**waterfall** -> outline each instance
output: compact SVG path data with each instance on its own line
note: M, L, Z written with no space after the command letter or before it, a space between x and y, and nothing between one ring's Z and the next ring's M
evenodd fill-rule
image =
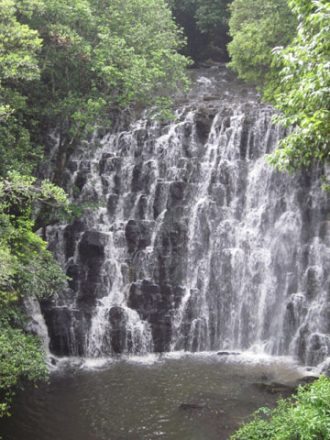
M50 247L70 277L68 289L41 305L49 331L51 351L59 355L107 356L116 353L140 353L176 350L200 351L209 350L251 350L298 357L305 364L316 365L330 355L329 287L330 239L329 199L320 186L320 170L316 169L293 176L278 173L267 164L265 156L275 148L284 131L272 123L273 108L260 102L258 95L232 77L223 66L194 72L195 86L187 98L178 103L175 120L169 123L156 122L146 118L134 123L124 131L98 136L78 149L68 164L64 180L72 199L88 206L81 217L71 223L49 227L47 233Z

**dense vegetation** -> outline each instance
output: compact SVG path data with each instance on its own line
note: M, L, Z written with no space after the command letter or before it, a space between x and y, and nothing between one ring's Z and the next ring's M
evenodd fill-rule
M323 376L310 386L300 387L296 395L289 399L279 401L275 409L263 408L257 411L252 421L239 429L231 438L231 440L325 440L330 438L330 379Z
M25 331L25 321L21 306L25 297L47 295L57 291L65 282L65 277L35 230L52 219L58 209L68 212L69 206L64 192L47 180L36 180L38 167L53 159L49 153L52 143L50 135L55 135L57 146L56 160L50 168L52 181L60 183L62 170L74 148L98 126L110 127L112 115L119 111L134 112L146 106L165 110L169 107L171 93L187 86L185 70L189 63L183 52L195 57L197 61L210 59L225 61L230 54L230 65L240 77L262 88L265 98L273 103L280 111L278 122L293 129L268 161L280 169L290 171L319 162L328 162L330 154L329 136L330 44L330 4L327 0L58 0L0 0L0 310L0 416L7 412L12 387L22 378L36 379L45 375L40 344ZM170 8L188 36L188 51L184 51L184 37L173 20Z
M184 30L188 38L188 44L185 53L193 58L196 62L213 60L218 61L228 61L228 56L226 47L229 40L228 27L229 11L228 7L232 0L167 0L178 23Z
M281 170L293 171L302 167L307 167L316 162L324 163L330 161L330 68L330 42L329 38L330 28L330 3L326 0L267 0L260 1L234 0L231 6L230 31L232 38L229 48L231 59L231 67L243 78L262 86L266 99L271 101L281 113L276 121L287 127L293 127L291 133L282 141L280 146L269 159L272 164Z
M327 0L311 1L295 0L290 2L291 8L298 20L298 31L296 37L288 47L275 53L275 64L281 66L280 77L280 83L274 94L274 104L282 112L276 121L287 127L294 127L293 131L282 141L281 146L271 157L270 162L280 169L291 171L303 167L307 167L316 161L322 163L330 161L330 17L330 4Z
M232 41L229 43L228 48L231 58L230 66L235 70L242 79L249 81L260 87L271 81L278 75L278 69L274 70L272 66L272 58L273 60L272 48L280 46L286 46L294 36L296 25L295 19L288 5L287 0L234 0L230 7L231 13L229 24Z
M40 341L25 332L26 320L19 306L27 295L38 297L52 294L64 286L66 279L60 268L46 247L46 242L34 233L34 222L32 218L32 211L36 212L40 206L45 205L67 209L68 203L65 193L59 188L45 180L37 185L35 178L23 176L10 171L7 176L0 181L0 397L0 416L7 414L12 395L13 387L23 378L34 380L45 376L46 372Z
M0 0L1 66L0 76L1 86L1 110L5 119L0 138L0 151L5 153L6 162L2 164L4 169L22 167L22 160L17 165L17 152L24 160L23 165L29 167L38 154L42 153L52 131L56 131L59 144L58 169L65 163L65 158L84 137L99 124L109 126L109 113L117 109L126 109L166 100L173 90L185 83L184 69L187 64L187 60L176 52L182 43L181 36L172 19L170 11L162 0L111 0L46 0L31 0L27 1L11 0ZM10 146L8 150L8 138L11 138Z
M0 0L0 270L0 417L8 412L13 387L23 378L34 380L44 377L46 372L40 342L25 332L26 322L21 308L25 297L42 297L56 292L66 283L66 278L48 250L47 245L34 230L51 220L58 210L69 211L68 202L64 191L47 180L37 180L34 176L38 166L48 160L49 135L55 132L58 144L57 160L53 167L53 179L59 182L62 169L68 157L82 138L87 136L99 124L110 126L110 115L119 110L128 110L155 104L162 109L166 109L173 91L186 85L185 68L189 61L177 52L183 41L165 2L161 0Z

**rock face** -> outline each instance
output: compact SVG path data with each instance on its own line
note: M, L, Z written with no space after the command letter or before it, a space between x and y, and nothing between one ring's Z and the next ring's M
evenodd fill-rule
M85 145L71 158L66 177L68 190L77 203L91 203L79 221L47 229L50 245L70 278L68 289L51 302L43 304L43 310L50 333L51 349L55 354L98 356L120 353L178 350L215 350L229 353L254 348L274 354L288 354L299 357L302 362L313 365L322 362L330 353L329 262L330 227L329 202L320 188L320 169L292 177L277 173L266 164L263 156L274 148L283 132L272 124L273 109L259 102L254 92L245 89L222 68L196 73L196 87L177 112L177 120L166 125L143 120L134 124L126 131L107 135L94 141L100 146Z

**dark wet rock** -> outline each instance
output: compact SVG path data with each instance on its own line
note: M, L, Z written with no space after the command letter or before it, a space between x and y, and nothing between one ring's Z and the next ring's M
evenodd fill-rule
M138 214L140 219L142 220L146 218L147 212L148 203L148 199L147 195L141 195L139 199L138 206Z
M318 267L310 267L307 269L306 276L306 286L307 288L306 293L308 298L311 299L315 298L320 289L320 288L322 281L322 272L320 268Z
M312 333L309 337L307 341L307 348L306 363L309 365L317 365L326 359L328 355L330 348L330 342L328 337L324 335L317 333Z
M186 186L185 182L176 181L170 184L170 194L173 201L180 201L183 199L184 195L184 191Z
M50 355L49 360L52 366L56 366L58 363L58 361L55 357L51 356Z
M83 355L85 351L84 342L84 336L83 334L87 329L88 324L83 315L79 310L73 310L66 307L51 307L43 306L43 312L48 329L51 336L50 345L50 349L52 353L59 356L78 355Z
M89 175L91 171L91 166L90 162L86 161L82 161L79 165L78 170L74 184L80 191L84 187L87 182Z
M148 321L151 325L152 332L155 350L157 352L163 352L169 349L171 334L171 317L170 312L173 302L172 287L167 285L161 286L148 280L143 280L142 282L138 282L131 285L128 303L129 307L136 310L142 319Z
M134 220L129 220L126 226L125 230L125 234L127 242L128 250L131 254L135 251L144 249L151 244L152 229L154 225L153 222L142 221Z
M216 113L216 109L209 107L200 107L195 115L195 121L196 131L199 138L202 143L204 143L207 141L210 131L212 123Z
M83 234L78 246L79 252L79 258L81 266L80 288L79 295L79 300L91 306L96 303L96 298L103 296L106 294L104 290L105 286L100 278L100 273L104 259L104 249L107 239L106 235L96 231L85 231Z
M160 305L162 301L160 286L151 282L147 280L143 280L142 283L133 283L130 290L129 303L129 307L130 307L138 311L142 318L143 319L150 319L152 314L157 314Z
M67 165L68 170L72 173L73 173L78 170L78 165L76 161L72 160L70 160Z
M109 319L111 326L111 343L112 349L114 353L121 353L125 350L126 336L126 328L127 320L126 313L124 309L120 307L112 307L109 312Z
M319 231L319 235L322 240L324 240L327 245L330 246L330 221L324 221L320 223Z
M167 194L168 184L164 182L160 181L158 181L156 185L156 189L153 207L154 219L158 219L157 218L163 211L166 207L167 199Z
M77 292L79 288L80 272L80 266L77 264L72 263L67 267L66 274L69 278L68 280L68 284L70 289L71 289L75 292Z
M245 118L243 122L243 126L241 134L240 143L240 147L239 145L240 151L240 155L241 159L245 159L246 157L247 151L249 151L249 131L250 125L249 121Z
M313 383L319 377L317 376L308 375L297 380L291 383L266 382L262 382L253 384L255 387L261 391L266 392L270 394L279 394L285 397L289 396L297 391L298 387Z
M298 380L297 381L295 384L296 387L311 384L316 381L319 377L319 376L308 375Z
M99 164L99 170L100 174L110 175L110 174L119 172L121 168L122 159L120 157L114 156L111 154L107 153L103 155Z
M110 217L114 216L116 208L117 208L118 200L119 198L118 194L110 194L108 198L107 207Z
M87 182L87 176L85 172L80 172L80 170L77 174L76 178L74 183L77 188L81 191L84 186Z
M66 227L64 231L65 249L65 253L66 259L67 259L71 258L74 254L77 240L82 231L84 231L85 227L83 222L77 219L72 223L67 226Z
M131 188L132 192L137 192L143 190L143 185L142 166L144 164L140 163L136 165L135 165L133 169L132 177Z
M86 173L90 173L91 171L91 162L87 160L82 160L79 165L79 171Z
M321 374L325 375L330 378L330 359L326 361L325 361L323 365L321 370Z
M217 355L222 356L233 356L231 355L237 356L241 354L240 352L223 351L219 351L217 354Z
M263 392L266 392L270 394L278 394L282 395L286 397L292 394L296 389L296 385L291 385L273 382L271 383L257 383L253 384L255 388Z
M103 259L104 255L105 235L97 231L86 231L83 235L81 240L79 244L79 252L81 261L88 262L93 259Z

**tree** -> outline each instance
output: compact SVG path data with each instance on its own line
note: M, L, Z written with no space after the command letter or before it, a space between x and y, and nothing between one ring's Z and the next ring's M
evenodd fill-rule
M280 170L292 171L309 166L316 162L322 163L330 161L329 129L330 123L330 71L329 67L330 51L329 35L330 31L330 3L326 0L290 0L287 5L287 0L252 0L234 0L231 6L230 31L233 41L228 45L231 58L230 66L236 71L241 78L252 82L261 88L265 99L271 102L281 113L274 120L289 129L289 134L281 141L278 149L268 157L269 162Z
M56 132L59 139L57 181L68 156L82 139L87 136L99 125L110 127L109 120L114 111L118 111L156 105L160 106L170 105L170 96L177 90L188 86L185 71L188 60L177 52L184 41L172 18L171 13L164 0L46 0L0 0L0 118L2 123L0 129L0 152L4 159L0 167L0 173L4 175L7 169L22 169L27 166L31 172L40 160L48 142L50 132ZM17 155L23 159L23 165L17 161Z
M214 58L222 61L227 60L227 55L226 46L228 42L228 27L229 11L228 6L232 0L168 0L179 25L183 27L188 39L188 54L193 57L196 61Z
M94 130L97 125L108 126L110 115L113 111L169 102L168 96L188 83L185 74L187 59L176 52L184 41L173 20L169 9L163 0L46 0L42 12L34 14L28 22L30 27L37 30L43 41L43 45L39 58L41 73L39 82L32 87L24 87L22 93L29 99L31 111L26 115L28 127L35 145L45 144L50 131L55 129L59 137L58 165L59 171L80 140Z
M286 46L294 36L296 23L294 17L289 8L286 0L234 0L230 6L231 15L229 21L229 28L232 39L228 46L228 49L231 60L229 66L235 70L240 78L253 83L259 86L264 86L266 83L276 79L277 69L272 69L273 49L278 46Z
M41 49L42 41L37 32L18 19L18 15L24 20L30 18L35 11L43 5L37 0L20 1L10 0L0 0L0 153L1 157L0 170L0 176L5 174L8 169L18 169L27 171L32 169L39 152L32 148L30 141L30 134L23 121L23 114L27 111L26 98L18 89L18 85L24 85L38 79L40 74L38 63L38 55Z
M66 282L66 277L52 255L47 249L47 243L33 231L34 223L31 217L34 204L45 204L68 209L68 199L61 189L46 181L38 183L35 178L20 175L16 173L9 173L5 179L0 179L0 417L8 413L14 389L23 378L32 381L45 378L47 373L40 341L24 331L25 318L21 306L23 298L29 295L41 298L50 295L63 288Z
M280 68L280 83L274 97L275 105L281 112L276 121L286 127L292 127L290 133L281 142L280 147L269 158L270 162L281 170L293 171L302 167L307 167L316 162L324 163L330 161L330 19L330 3L326 0L291 0L290 5L299 22L297 36L288 47L275 52L275 62Z

